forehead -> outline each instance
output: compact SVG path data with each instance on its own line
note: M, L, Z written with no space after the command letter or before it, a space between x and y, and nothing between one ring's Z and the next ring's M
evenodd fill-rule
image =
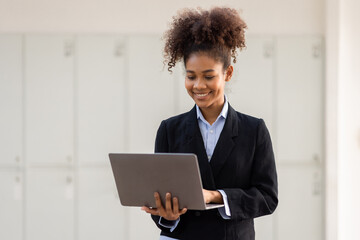
M221 71L223 66L221 65L224 65L220 62L215 60L214 58L202 53L197 53L195 54L191 54L187 60L185 64L185 69L188 71L192 71L196 72L200 71L200 72L212 69L212 70L217 71Z

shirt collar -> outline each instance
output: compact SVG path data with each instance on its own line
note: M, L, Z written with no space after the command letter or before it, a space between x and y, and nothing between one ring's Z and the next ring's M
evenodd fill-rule
M224 95L224 99L225 101L221 112L217 118L215 122L220 118L218 117L224 117L222 118L226 119L228 112L228 103L226 95ZM207 123L207 122L203 116L198 105L196 105L197 119L199 119L205 123Z

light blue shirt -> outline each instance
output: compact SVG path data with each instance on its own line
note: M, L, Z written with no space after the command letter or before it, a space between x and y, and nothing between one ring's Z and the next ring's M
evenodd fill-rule
M199 128L201 133L208 158L209 162L210 162L216 145L225 124L225 121L227 117L228 111L228 103L227 98L228 97L224 96L225 102L222 110L215 122L211 125L208 123L202 114L200 108L196 105L197 116ZM231 215L226 193L222 190L218 190L221 194L223 198L224 203L224 207L218 208L219 212L224 219L230 219ZM164 227L170 228L171 232L176 228L180 220L180 218L170 225L166 225L161 222L161 218L160 216L159 224ZM160 240L174 240L176 239L168 237L160 235Z

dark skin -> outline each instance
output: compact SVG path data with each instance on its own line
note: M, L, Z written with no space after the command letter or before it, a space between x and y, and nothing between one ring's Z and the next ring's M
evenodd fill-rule
M151 208L144 206L141 209L146 212L150 214L160 216L170 221L176 220L183 214L187 212L187 208L179 209L179 205L178 198L175 197L171 198L171 193L166 193L165 200L165 207L162 205L160 196L158 192L155 192L154 195L156 206L156 208ZM203 191L204 199L205 203L219 203L219 204L223 203L222 195L217 191L211 191L203 189Z
M217 61L203 53L197 53L190 56L186 63L186 72L185 87L192 98L199 107L204 117L211 125L215 122L223 107L224 103L224 92L225 82L230 81L233 71L233 66L229 66L224 72L223 63ZM177 220L182 214L186 213L187 208L179 209L179 200L175 197L171 198L171 193L167 193L165 197L165 206L162 205L161 199L159 193L155 192L154 195L156 206L156 208L151 208L144 206L140 209L150 214L160 216L170 221ZM223 199L219 191L214 191L203 189L204 203L216 203L223 204Z

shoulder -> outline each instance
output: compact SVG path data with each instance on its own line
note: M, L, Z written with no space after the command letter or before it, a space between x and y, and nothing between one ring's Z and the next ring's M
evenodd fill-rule
M243 136L249 137L261 142L265 139L270 139L270 136L269 131L266 125L264 120L261 118L253 116L240 112L237 111L230 107L229 110L229 114L233 116L233 121L237 126L236 128L238 135Z
M229 105L229 114L242 126L246 128L255 129L253 128L257 129L259 126L260 125L264 123L264 120L261 118L247 114L237 111L234 109Z
M194 129L191 127L195 126L196 120L196 112L194 116L193 108L191 111L174 116L169 118L162 121L158 129L156 137L155 151L160 152L165 152L174 151L175 147L173 146L178 146L184 143L186 137L189 132L194 132L188 129Z
M172 125L177 124L183 122L184 122L184 120L188 119L190 112L191 111L184 113L174 116L168 118L162 121L165 122L169 125Z
M173 116L162 121L160 127L165 127L168 129L181 128L186 126L186 123L187 125L189 121L196 120L196 115L195 116L194 113L196 114L195 108L194 106L194 108L187 112L179 114L175 116Z

